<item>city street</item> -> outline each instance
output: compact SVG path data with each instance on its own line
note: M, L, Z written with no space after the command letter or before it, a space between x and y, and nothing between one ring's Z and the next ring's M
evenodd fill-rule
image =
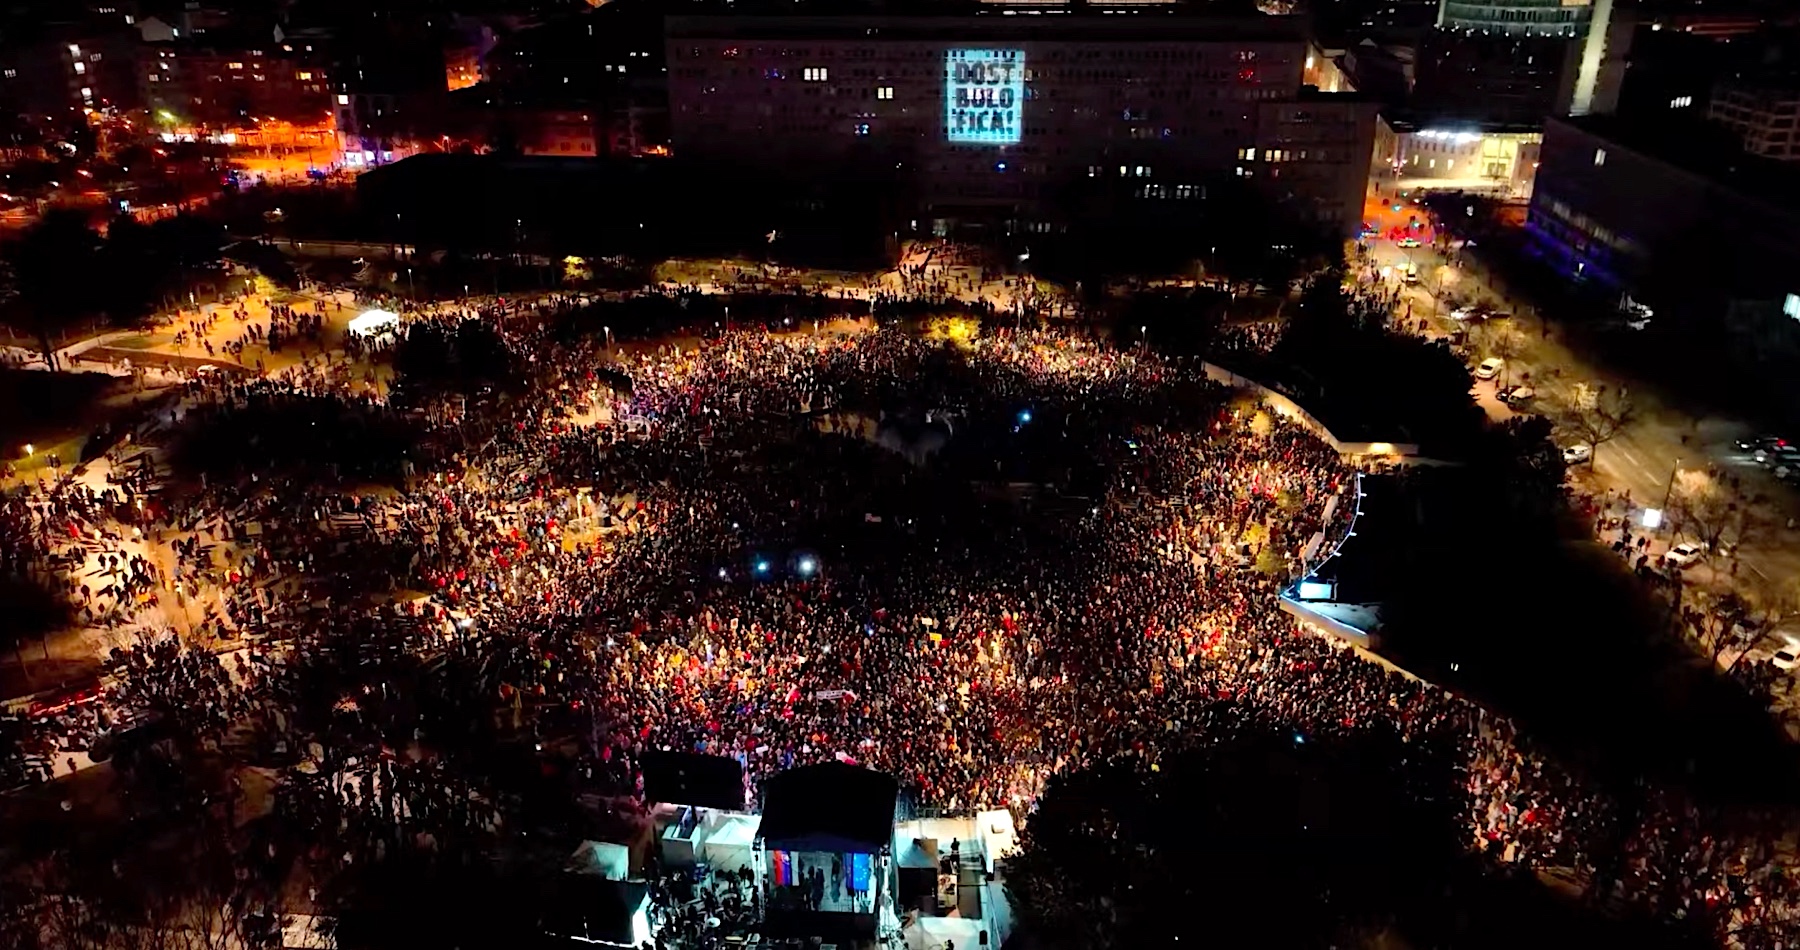
M1800 549L1796 549L1790 520L1800 516L1800 496L1736 446L1736 441L1756 434L1751 422L1720 415L1696 417L1672 407L1652 383L1608 378L1567 344L1559 327L1544 322L1526 301L1488 283L1475 268L1450 264L1429 245L1405 249L1384 238L1370 241L1370 258L1376 268L1418 267L1420 282L1402 287L1395 276L1387 279L1402 290L1397 319L1423 320L1427 336L1461 341L1470 367L1487 357L1480 328L1471 329L1450 316L1457 306L1488 300L1501 311L1510 313L1517 349L1498 378L1474 383L1478 404L1497 422L1520 412L1539 412L1556 421L1577 398L1576 387L1625 386L1634 412L1631 420L1616 436L1595 449L1591 464L1570 466L1574 484L1594 494L1629 498L1634 516L1640 520L1644 508L1663 508L1676 470L1713 469L1725 478L1737 478L1757 524L1732 559L1718 559L1688 572L1690 580L1709 581L1732 578L1735 559L1739 586L1751 596L1765 596L1800 581ZM1528 384L1537 391L1534 400L1516 410L1495 397L1504 385ZM1676 541L1665 528L1652 533L1651 556L1658 555ZM1568 446L1581 438L1558 427L1558 444Z

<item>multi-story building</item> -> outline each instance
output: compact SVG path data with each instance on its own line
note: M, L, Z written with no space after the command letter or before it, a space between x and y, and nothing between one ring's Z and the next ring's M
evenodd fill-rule
M1791 76L1780 80L1773 79L1761 81L1732 79L1719 82L1713 87L1708 113L1709 118L1740 136L1744 150L1752 154L1785 161L1800 160L1800 139L1795 124L1800 115L1800 80Z
M1574 37L1585 34L1594 14L1593 4L1587 0L1572 2L1565 0L1443 0L1439 8L1438 26L1445 28L1496 35L1525 35Z
M1437 29L1426 36L1419 52L1416 111L1436 121L1462 120L1485 124L1540 125L1546 116L1612 111L1625 68L1633 18L1623 10L1615 11L1615 0L1442 0Z
M1551 120L1546 130L1526 229L1532 251L1558 272L1613 294L1625 294L1655 309L1658 321L1667 320L1719 338L1744 362L1781 363L1783 371L1800 352L1800 204L1800 179L1788 165L1742 151L1733 133L1696 117L1637 120L1606 116Z
M331 91L321 57L299 54L271 42L228 41L220 34L208 33L198 40L161 44L145 50L145 102L163 124L208 131L244 129L272 121L313 126L332 118Z
M135 109L139 104L137 31L122 16L89 16L69 22L35 24L0 38L0 107L51 124L66 123L90 112Z
M1231 18L1145 11L1112 15L1005 16L1001 15L676 16L667 21L667 54L673 147L677 159L758 169L764 175L793 178L845 174L847 169L901 170L936 225L965 220L1049 221L1059 196L1094 179L1124 179L1140 198L1202 200L1210 180L1245 179L1304 218L1348 234L1360 222L1374 128L1375 104L1353 94L1328 94L1302 84L1309 48L1301 23L1292 17Z

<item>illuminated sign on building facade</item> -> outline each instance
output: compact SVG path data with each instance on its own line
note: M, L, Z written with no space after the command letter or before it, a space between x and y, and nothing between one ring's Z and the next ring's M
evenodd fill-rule
M1023 90L1024 52L1020 50L972 49L950 49L945 55L945 131L947 140L952 143L995 145L1014 144L1020 142Z

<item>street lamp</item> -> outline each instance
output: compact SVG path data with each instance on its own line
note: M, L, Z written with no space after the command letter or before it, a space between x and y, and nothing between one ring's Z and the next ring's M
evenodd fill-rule
M1667 512L1672 498L1673 485L1679 472L1680 458L1675 457L1665 491L1665 496L1659 514L1659 521L1661 512ZM1653 524L1646 527L1655 527Z

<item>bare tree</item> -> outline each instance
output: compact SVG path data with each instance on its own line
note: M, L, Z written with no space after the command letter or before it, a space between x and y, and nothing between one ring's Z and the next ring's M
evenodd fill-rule
M1670 495L1670 514L1682 531L1702 543L1708 552L1716 552L1729 535L1731 542L1741 543L1747 526L1748 508L1733 488L1709 471L1700 469L1680 469L1675 474Z
M1743 633L1751 624L1752 607L1734 592L1718 593L1699 592L1694 599L1694 605L1684 611L1688 627L1695 634L1701 648L1709 651L1712 662L1716 666L1721 655L1742 637Z
M1593 385L1578 383L1574 388L1570 402L1561 421L1562 427L1576 435L1592 448L1588 462L1591 466L1600 446L1615 438L1635 420L1636 414L1635 404L1624 387L1613 388L1603 384Z

